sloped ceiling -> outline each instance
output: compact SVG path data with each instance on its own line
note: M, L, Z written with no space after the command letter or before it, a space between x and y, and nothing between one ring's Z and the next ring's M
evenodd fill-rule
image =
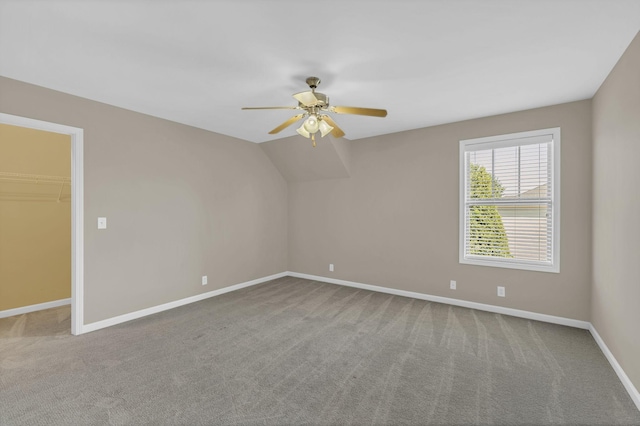
M342 138L338 139L327 137L318 142L316 147L312 147L310 142L298 136L294 136L262 144L261 147L286 180L290 182L310 181L328 179L346 178L350 176L350 143Z
M295 125L276 135L266 133L293 114L289 111L240 111L241 106L296 105L290 94L308 89L303 80L312 74L323 79L318 91L328 94L334 104L389 109L387 119L342 115L334 117L350 140L592 97L640 27L640 0L512 0L334 1L312 2L296 0L186 1L4 0L0 2L0 75L258 143L295 135Z

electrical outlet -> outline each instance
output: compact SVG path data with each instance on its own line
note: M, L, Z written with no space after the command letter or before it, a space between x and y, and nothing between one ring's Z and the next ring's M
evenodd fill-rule
M334 264L329 264L329 271L332 272L334 271Z
M450 289L452 290L456 290L457 286L457 284L455 280L451 280L450 283Z
M107 227L107 218L105 217L98 217L97 224L98 229L106 229Z
M202 285L206 285L208 284L208 280L207 276L202 276Z
M500 297L506 297L505 291L505 287L503 286L498 286L497 289L497 295Z

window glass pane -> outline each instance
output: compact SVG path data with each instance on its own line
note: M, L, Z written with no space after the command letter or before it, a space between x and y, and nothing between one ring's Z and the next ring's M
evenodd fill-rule
M551 217L549 204L503 204L499 205L470 205L467 212L468 216L468 222L467 233L468 237L467 250L468 255L501 257L511 259L531 260L545 262L551 262Z
M508 199L525 198L545 198L550 196L549 188L551 179L548 155L548 143L538 144L477 151L467 153L468 186L469 198L504 198ZM490 175L489 179L484 179L484 174Z

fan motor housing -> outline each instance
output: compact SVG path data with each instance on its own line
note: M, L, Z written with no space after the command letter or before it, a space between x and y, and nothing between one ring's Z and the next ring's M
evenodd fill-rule
M329 98L324 94L318 92L314 92L315 97L317 98L317 102L315 106L322 108L328 107L329 103Z

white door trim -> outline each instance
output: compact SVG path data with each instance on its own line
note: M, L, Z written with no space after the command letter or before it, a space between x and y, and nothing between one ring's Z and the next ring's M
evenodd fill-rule
M71 309L71 333L77 335L83 333L84 311L83 301L84 297L84 215L83 168L83 129L9 114L0 113L0 123L69 135L71 139L71 199L72 233L72 286Z

